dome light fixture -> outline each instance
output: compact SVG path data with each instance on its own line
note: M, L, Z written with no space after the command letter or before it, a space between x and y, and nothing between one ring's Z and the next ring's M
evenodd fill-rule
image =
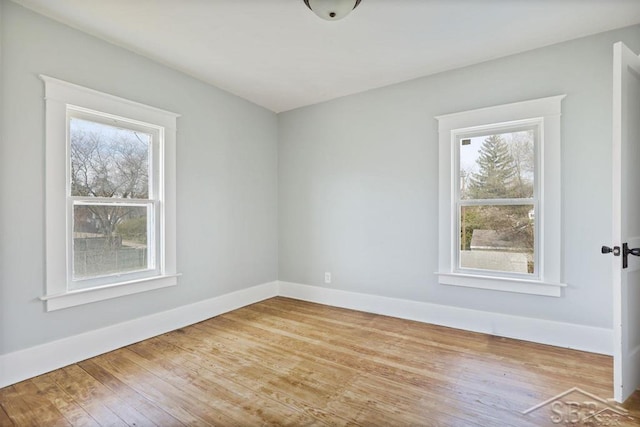
M318 16L323 19L333 21L341 19L348 15L348 14L360 4L361 0L303 0L306 5Z

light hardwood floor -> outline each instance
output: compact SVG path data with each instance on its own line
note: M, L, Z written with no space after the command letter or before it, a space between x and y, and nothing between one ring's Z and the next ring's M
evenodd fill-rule
M566 423L587 412L561 406L570 400L582 402L591 399L576 392L525 416L523 411L573 387L607 399L612 393L612 361L610 357L502 338L282 298L274 298L58 370L0 390L0 426L171 426L188 425L257 426L261 425L462 426L640 425L640 393L636 393L625 405L634 419L620 418L613 424L613 412L605 411L588 423Z

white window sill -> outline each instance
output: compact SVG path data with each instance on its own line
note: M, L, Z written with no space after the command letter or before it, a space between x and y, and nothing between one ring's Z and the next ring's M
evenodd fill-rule
M562 283L555 283L533 280L474 275L448 272L444 273L437 272L440 284L475 288L510 292L537 295L559 297L562 295L562 289L568 285Z
M104 300L137 293L168 287L177 285L177 278L180 274L165 275L123 282L93 288L73 290L58 294L40 297L41 300L46 302L46 311L52 311Z

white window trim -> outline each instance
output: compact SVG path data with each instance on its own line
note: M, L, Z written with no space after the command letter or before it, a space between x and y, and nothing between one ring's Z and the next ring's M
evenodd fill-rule
M566 95L550 97L443 115L435 117L439 124L439 268L437 273L440 284L558 297L562 295L562 288L567 286L561 280L561 132L560 128L561 104ZM457 213L455 199L457 179L452 175L456 170L456 135L469 129L531 120L541 119L538 153L539 161L537 178L539 191L538 199L540 213L537 233L539 253L538 277L529 278L504 277L486 272L480 274L460 273L455 265L457 246ZM538 222L538 211L535 218Z
M45 101L46 171L45 175L46 249L46 294L39 298L45 302L47 311L51 311L141 292L177 285L176 246L176 121L180 115L121 98L43 75L39 76L45 83ZM164 128L164 162L162 166L164 173L163 203L164 213L161 225L164 229L164 241L160 250L164 257L162 269L157 276L119 282L85 289L69 290L67 286L68 223L67 216L67 105L122 117L159 127Z

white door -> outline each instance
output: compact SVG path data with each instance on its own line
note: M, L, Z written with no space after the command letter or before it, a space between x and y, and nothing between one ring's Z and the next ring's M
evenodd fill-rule
M613 85L613 242L616 246L612 249L614 256L613 276L614 322L614 398L619 402L626 400L640 385L640 248L640 228L640 58L621 42L614 44Z

